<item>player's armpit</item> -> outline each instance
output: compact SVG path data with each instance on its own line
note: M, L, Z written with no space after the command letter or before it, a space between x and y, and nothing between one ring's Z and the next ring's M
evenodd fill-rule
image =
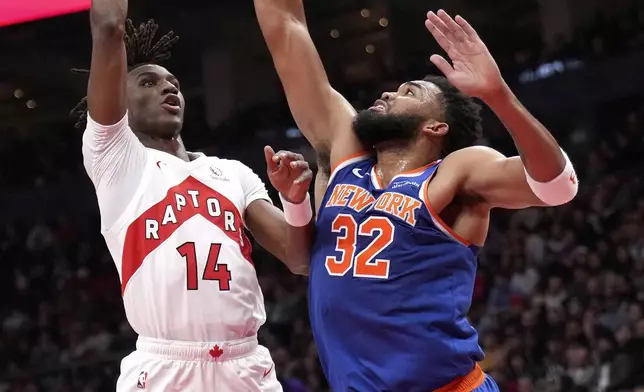
M460 192L480 198L491 208L520 209L535 206L548 206L535 195L526 181L525 169L520 157L506 157L496 150L482 146L475 146L459 150L447 156L441 166L462 174L460 187Z
M92 51L90 73L88 87L88 112L97 123L104 125L111 125L116 123L126 114L126 85L127 67L126 52L124 40L125 34L125 28L128 0L93 0L90 12L92 39Z
M306 25L302 0L255 0L255 8L259 23L287 97L290 109L299 128L315 149L329 153L331 165L363 149L351 129L355 110L340 94L331 87L323 65Z
M310 259L309 253L312 242L314 230L313 220L308 226L300 227L293 227L286 222L283 212L264 199L260 199L252 202L246 210L245 219L246 225L257 242L279 259L295 274L308 275Z

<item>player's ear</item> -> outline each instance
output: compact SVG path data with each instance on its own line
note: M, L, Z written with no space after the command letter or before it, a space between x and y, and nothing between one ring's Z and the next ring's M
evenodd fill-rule
M447 134L449 127L447 123L434 121L435 120L430 120L425 123L423 127L422 132L429 136L443 136Z

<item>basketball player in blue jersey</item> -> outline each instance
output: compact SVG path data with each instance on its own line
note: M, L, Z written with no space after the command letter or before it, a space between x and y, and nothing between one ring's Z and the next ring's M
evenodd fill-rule
M452 61L435 54L430 60L447 76L403 83L397 91L384 93L369 109L358 113L330 86L306 26L301 0L255 0L257 15L296 122L319 155L319 171L316 183L317 230L310 266L310 320L323 368L333 391L393 391L397 392L458 391L498 391L498 387L476 364L484 358L476 332L466 318L473 292L478 250L485 241L491 209L560 205L574 198L578 186L573 166L550 133L521 105L505 83L492 56L471 26L461 16L454 19L443 11L427 14L426 26ZM469 97L479 98L498 115L515 141L520 156L507 158L489 147L473 146L480 133L479 107Z

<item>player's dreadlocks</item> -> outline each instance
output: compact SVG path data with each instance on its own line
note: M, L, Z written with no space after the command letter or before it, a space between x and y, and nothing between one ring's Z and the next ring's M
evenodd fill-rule
M443 157L454 151L474 145L482 136L482 119L480 115L481 106L474 102L474 100L464 94L450 83L445 77L440 76L428 75L424 80L437 86L441 91L441 95L440 99L443 105L444 111L444 120L449 126L449 131L446 135L443 141Z
M137 29L131 20L127 18L125 40L128 72L142 65L149 64L156 64L168 59L171 57L170 50L172 46L179 38L172 30L164 35L155 43L153 41L159 27L152 19L140 24ZM70 115L77 120L74 128L81 129L85 129L87 118L87 97L85 97L71 110ZM74 68L71 71L78 74L88 74L90 70Z

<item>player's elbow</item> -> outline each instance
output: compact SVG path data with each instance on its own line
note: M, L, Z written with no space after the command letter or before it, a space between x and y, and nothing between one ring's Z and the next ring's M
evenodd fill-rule
M310 258L308 250L306 252L298 246L289 248L288 246L284 248L283 255L280 259L293 274L299 275L303 275L308 276L309 272Z
M296 263L298 264L288 266L289 270L294 274L298 275L307 276L309 275L309 266L308 261L305 263Z

